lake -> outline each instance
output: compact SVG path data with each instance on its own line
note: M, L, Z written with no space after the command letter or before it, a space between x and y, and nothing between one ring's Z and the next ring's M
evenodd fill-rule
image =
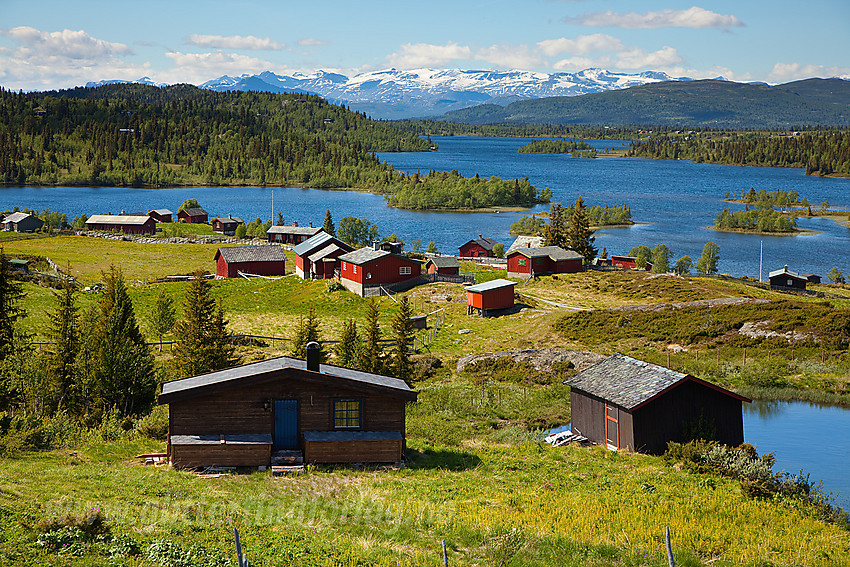
M850 209L850 180L807 177L802 170L698 164L686 161L611 158L581 159L560 155L519 154L516 150L530 139L514 138L438 137L439 152L379 154L396 168L407 172L456 169L465 175L497 176L505 178L528 177L535 186L552 188L553 200L571 204L580 194L588 205L629 204L637 226L603 230L595 235L598 248L606 247L609 253L625 253L634 246L665 244L673 250L674 259L686 254L696 261L705 242L712 240L720 246L720 272L758 277L760 241L764 248L764 275L787 264L793 270L824 275L834 266L850 272L847 260L850 230L827 219L802 219L799 226L821 232L812 235L769 237L715 232L707 228L726 205L723 201L726 192L739 194L742 189L794 190L814 204L827 200L831 205ZM16 207L60 210L70 219L81 214L132 212L166 207L175 211L184 200L193 196L213 216L232 214L248 220L259 217L276 219L279 210L287 223L320 224L329 208L336 222L346 215L366 218L377 225L382 236L394 233L409 245L417 237L424 245L433 240L443 253L457 253L458 246L481 234L508 244L513 240L508 227L524 213L446 213L402 211L386 207L382 197L364 193L285 188L229 187L150 189L73 187L0 187L0 210ZM622 147L623 142L588 140L595 148ZM537 206L534 211L548 210L547 206Z

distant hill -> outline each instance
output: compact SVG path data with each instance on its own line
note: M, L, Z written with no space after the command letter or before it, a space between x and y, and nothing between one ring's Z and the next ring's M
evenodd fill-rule
M555 97L518 101L503 107L490 104L449 112L442 117L444 121L477 124L509 123L516 124L576 124L688 126L731 128L779 128L805 125L850 126L850 81L839 79L808 79L775 86L714 80L660 82L618 90L570 97Z

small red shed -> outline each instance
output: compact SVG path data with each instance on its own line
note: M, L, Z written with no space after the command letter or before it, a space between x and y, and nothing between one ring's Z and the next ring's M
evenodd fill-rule
M445 257L434 257L429 259L425 264L426 272L432 275L436 274L447 275L459 275L460 264L457 258L450 256Z
M554 245L541 247L519 248L507 255L507 277L512 278L533 277L546 274L575 273L583 270L583 256L572 250L567 250Z
M172 221L173 212L168 209L158 209L149 211L149 216L153 218L158 223L171 223Z
M202 208L189 208L178 211L177 216L179 222L203 224L208 222L208 213Z
M637 269L637 257L623 256L611 255L610 259L611 261L611 266L620 268L627 270ZM651 271L652 265L650 262L646 262L645 271Z
M493 311L511 308L514 306L514 290L515 282L504 279L498 279L467 287L468 303L467 315L469 315L475 312L482 316L487 316Z
M211 222L212 228L214 232L221 233L225 235L234 235L236 230L239 225L245 222L240 218L229 215L226 217L216 217Z
M214 258L216 262L216 276L222 278L230 278L237 277L240 272L247 274L271 276L281 276L285 274L285 267L286 257L283 249L277 245L259 245L257 246L244 246L222 247L217 250Z
M493 247L498 243L493 239L489 238L485 238L479 235L479 237L464 244L459 248L459 257L494 257Z
M340 266L340 281L346 288L362 297L366 297L369 289L419 278L421 274L422 264L417 260L407 257L372 248L362 248L339 256Z

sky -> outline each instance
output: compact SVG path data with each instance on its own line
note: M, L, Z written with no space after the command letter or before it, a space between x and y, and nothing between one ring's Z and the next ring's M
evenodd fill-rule
M664 71L673 76L778 83L813 77L850 77L850 0L631 1L627 0L343 0L244 0L240 2L169 0L0 0L0 87L28 91L75 87L90 81L151 79L156 82L198 84L225 75L330 71L347 75L392 68L525 70L543 72L576 72L594 66L618 72Z

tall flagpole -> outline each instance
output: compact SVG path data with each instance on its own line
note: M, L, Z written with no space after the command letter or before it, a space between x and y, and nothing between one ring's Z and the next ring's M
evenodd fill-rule
M274 190L272 187L271 192L271 221L274 222Z
M762 282L762 276L763 254L763 240L761 240L760 243L760 259L759 278L759 282Z

